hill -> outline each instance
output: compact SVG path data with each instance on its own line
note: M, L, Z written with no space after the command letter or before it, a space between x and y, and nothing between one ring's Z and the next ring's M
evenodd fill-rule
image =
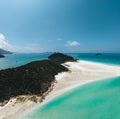
M0 54L11 54L11 52L0 48Z
M12 97L14 97L20 95L28 95L26 94L33 95L37 95L42 96L44 92L46 92L48 89L52 84L55 81L54 76L58 74L60 72L64 72L69 70L65 67L61 65L61 61L63 63L67 61L75 61L74 58L68 56L63 54L59 54L55 53L56 54L52 54L47 60L37 61L35 61L19 67L6 69L4 70L0 70L0 101L8 100Z
M4 58L5 56L4 55L0 55L0 58Z
M51 55L48 57L48 58L58 63L63 63L69 61L75 61L77 60L72 57L61 53L55 53Z

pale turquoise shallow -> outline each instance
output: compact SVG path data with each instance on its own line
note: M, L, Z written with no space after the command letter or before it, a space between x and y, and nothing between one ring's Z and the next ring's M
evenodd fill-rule
M120 77L116 77L118 78L109 79L92 83L88 84L85 85L67 93L52 101L23 118L21 119L120 119ZM32 61L39 60L46 58L51 54L49 53L41 53L37 54L15 54L9 55L4 58L0 59L0 69L2 69L14 67L22 65ZM92 53L69 53L69 55L81 60L85 60L98 62L105 63L113 65L119 65L120 67L120 53L118 54L105 53L100 56L99 57Z
M91 83L87 84L65 94L55 99L38 109L33 112L22 119L120 119L120 77L116 77L118 78L107 79L107 80L98 81Z

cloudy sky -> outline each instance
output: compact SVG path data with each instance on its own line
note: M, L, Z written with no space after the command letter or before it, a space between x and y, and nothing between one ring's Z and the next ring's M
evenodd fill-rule
M0 48L3 48L9 50L21 52L42 52L48 51L71 52L120 52L120 4L119 0L1 0L0 3Z

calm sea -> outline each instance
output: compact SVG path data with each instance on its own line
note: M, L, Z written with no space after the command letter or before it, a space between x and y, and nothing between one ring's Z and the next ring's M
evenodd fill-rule
M120 119L120 112L119 114L120 106L120 77L115 77L117 78L114 78L98 81L84 85L75 89L75 90L70 91L63 95L51 101L38 109L22 118L23 119ZM48 53L44 53L46 54L15 54L9 55L5 58L4 59L0 59L0 69L6 68L19 66L35 60L40 60L46 58L51 54ZM115 65L120 65L120 54L102 54L101 56L97 56L93 54L70 53L69 55L73 56L78 59L86 60L90 61L97 62L105 63Z
M120 65L120 53L104 53L100 56L96 56L96 54L94 53L70 53L68 54L78 59L91 61L96 62L104 63L107 64Z
M88 85L84 85L57 98L46 104L40 108L36 110L22 119L120 119L120 77L117 77L117 78L102 80L104 81L99 81L87 84Z
M7 54L5 58L0 58L0 69L4 69L8 68L15 67L28 63L32 61L45 59L46 58L51 54L47 53L38 53L34 54L36 53L30 54L22 54L18 53L20 54L14 54L8 55Z
M31 54L15 54L7 55L6 58L0 58L0 69L2 69L14 67L18 66L31 62L31 61L40 60L47 58L51 53L36 53ZM96 56L96 54L90 53L67 53L67 54L72 56L78 59L92 61L104 63L116 65L120 65L120 52L119 54L115 53L117 54L113 53L115 54L109 53L105 53L100 56Z

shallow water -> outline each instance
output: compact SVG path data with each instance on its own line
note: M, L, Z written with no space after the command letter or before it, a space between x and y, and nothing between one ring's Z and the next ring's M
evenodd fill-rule
M41 107L30 114L23 118L21 119L119 119L120 115L119 111L120 109L120 77L116 78L100 81L95 82L79 87L76 89L65 94ZM0 69L4 69L6 68L19 66L35 60L40 60L46 58L51 54L49 53L42 53L38 54L14 54L6 56L6 58L0 59ZM90 54L73 53L68 54L78 59L79 59L98 62L116 65L120 65L120 54L104 54L101 56L97 56L94 54L88 53Z
M38 53L34 54L36 53L26 54L20 53L22 54L18 53L20 54L14 54L6 55L6 57L4 58L0 58L0 69L4 69L8 68L15 67L28 63L32 61L45 59L46 58L49 56L49 53Z
M107 79L107 80L98 81L91 83L87 84L65 94L57 98L46 104L40 108L36 110L32 113L23 118L24 119L119 119L120 117L120 112L119 114L120 106L120 77L116 77L118 78Z
M47 58L51 53L38 53L34 54L36 53L24 54L20 53L18 54L14 54L8 55L4 58L0 58L0 69L11 68L11 67L15 67L31 62L31 61L40 60ZM110 64L116 65L120 65L120 54L107 54L105 53L101 55L103 56L96 56L95 54L91 53L68 53L68 55L70 55L78 59L83 60L93 61L98 62Z

